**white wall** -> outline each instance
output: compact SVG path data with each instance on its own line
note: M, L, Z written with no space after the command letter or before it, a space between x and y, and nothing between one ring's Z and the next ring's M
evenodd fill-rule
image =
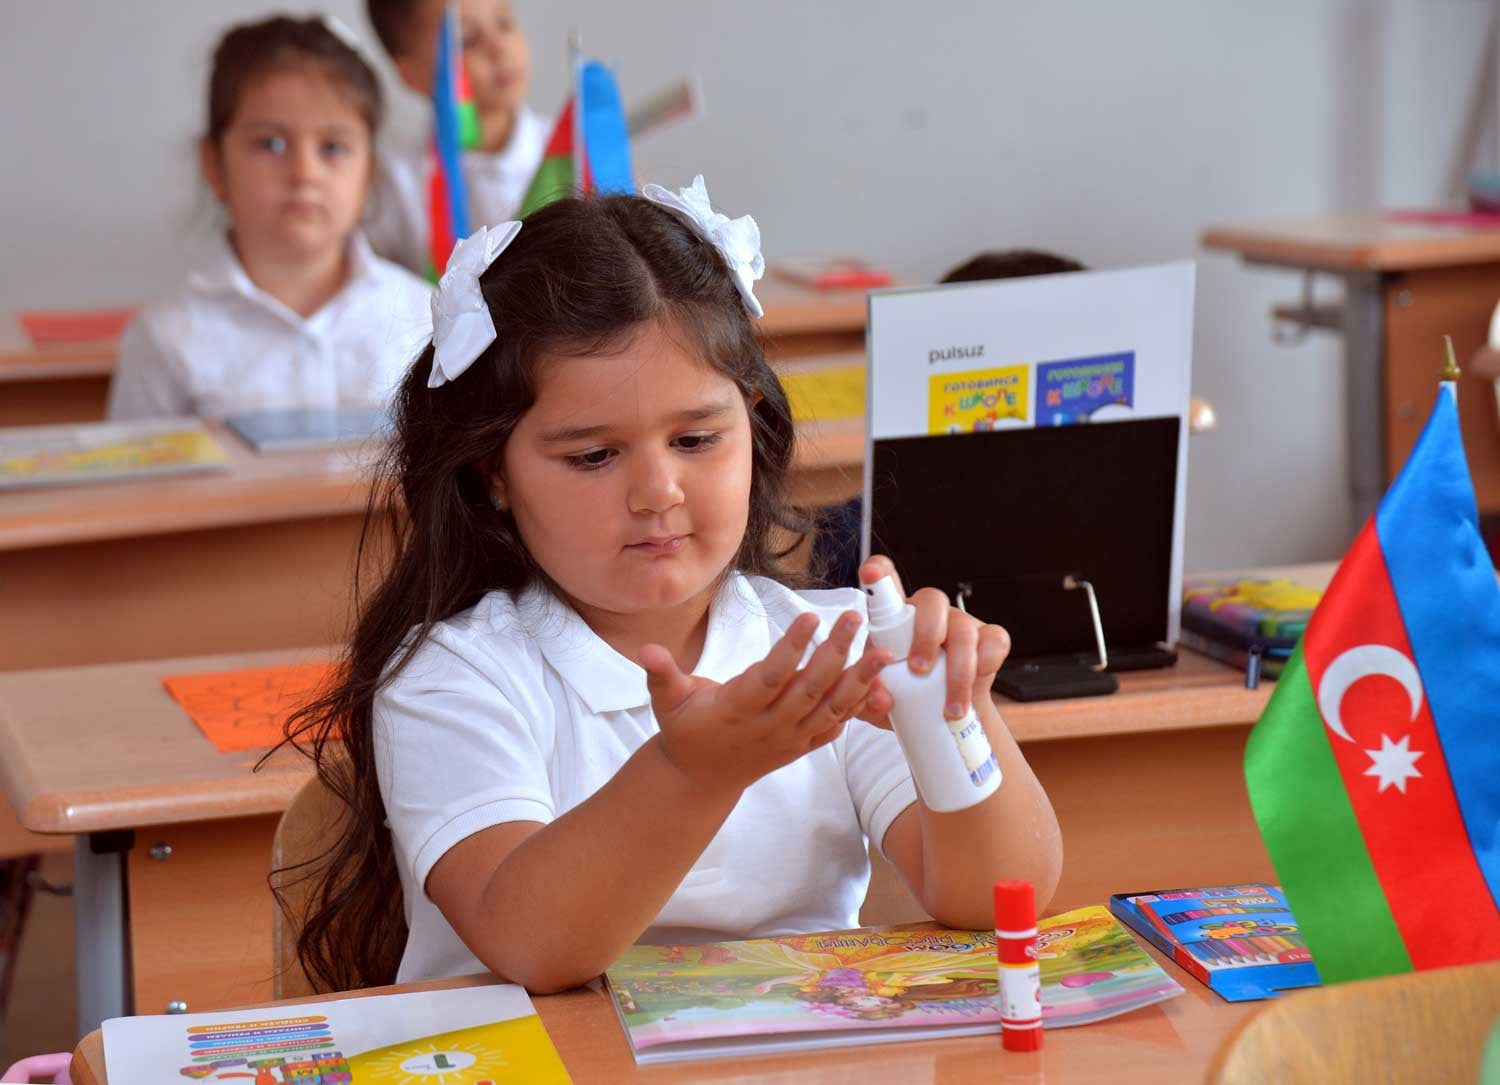
M1194 388L1218 406L1220 429L1191 443L1187 568L1195 569L1334 557L1346 542L1341 351L1327 336L1287 349L1271 344L1266 309L1296 292L1296 276L1246 268L1227 255L1199 253L1196 237L1207 224L1363 206L1428 203L1443 197L1477 75L1489 6L1481 0L1068 0L1059 3L862 0L652 0L519 1L537 59L534 104L552 111L563 98L562 45L568 27L579 27L591 52L615 64L628 102L691 70L702 77L708 117L637 147L639 177L680 183L703 171L720 206L757 215L769 256L862 252L913 278L932 277L981 248L1026 244L1055 249L1101 267L1200 255ZM214 213L193 176L192 137L202 122L207 50L222 26L277 7L249 0L50 0L45 4L6 4L0 46L0 208L0 308L136 301L178 280L192 238L213 227ZM326 6L366 33L358 0L339 0ZM420 102L398 102L397 128L420 124Z

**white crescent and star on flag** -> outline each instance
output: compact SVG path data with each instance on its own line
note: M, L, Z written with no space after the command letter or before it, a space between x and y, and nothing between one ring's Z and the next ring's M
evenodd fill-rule
M1374 676L1384 676L1397 681L1406 692L1411 706L1410 720L1414 721L1420 712L1423 701L1423 691L1416 665L1409 656L1388 645L1366 644L1348 649L1335 658L1322 675L1317 691L1317 702L1320 713L1330 731L1344 741L1354 742L1341 717L1341 706L1344 695L1359 680ZM1403 735L1398 742L1382 733L1380 749L1365 749L1373 762L1363 775L1377 777L1381 794L1392 785L1404 794L1409 779L1423 776L1414 763L1424 755L1424 751L1410 749L1410 735Z

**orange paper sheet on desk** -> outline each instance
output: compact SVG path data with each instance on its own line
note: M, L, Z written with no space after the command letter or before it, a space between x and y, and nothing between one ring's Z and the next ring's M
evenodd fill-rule
M35 346L43 346L116 340L137 311L135 306L95 310L38 310L22 312L18 318L24 330Z
M312 699L323 688L333 669L333 664L303 664L290 666L164 677L163 685L220 753L271 747L283 739L285 724L290 715Z

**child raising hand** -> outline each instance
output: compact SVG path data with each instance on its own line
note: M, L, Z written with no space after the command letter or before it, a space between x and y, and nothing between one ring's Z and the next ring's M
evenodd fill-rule
M294 721L292 736L311 740L321 776L348 805L340 839L322 864L298 950L308 974L329 989L491 970L540 992L567 988L601 973L634 941L684 943L853 927L870 875L867 844L880 846L934 917L957 927L989 927L992 880L1001 875L1032 878L1044 904L1058 879L1061 848L1051 807L987 694L1008 645L1005 633L951 609L938 591L920 591L910 667L929 669L940 648L948 653L950 717L976 706L1005 778L994 795L960 812L935 814L921 804L896 737L883 726L891 701L878 676L891 656L866 644L863 592L793 590L780 571L778 541L806 525L784 498L794 433L786 396L763 355L751 321L761 260L755 222L713 213L700 179L687 190L562 201L460 243L434 300L434 343L410 371L398 397L397 438L384 479L401 526L385 580L364 603L340 686ZM867 583L892 570L876 557L862 570Z

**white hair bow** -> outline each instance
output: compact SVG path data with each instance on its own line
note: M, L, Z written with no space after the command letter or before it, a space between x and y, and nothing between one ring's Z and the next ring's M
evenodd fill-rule
M716 247L727 262L748 311L755 317L763 316L763 310L753 291L753 283L764 275L765 264L760 247L760 231L753 217L746 215L732 220L712 208L701 174L694 178L691 186L674 193L656 184L648 184L641 191L646 199L682 212L689 218L697 233Z
M509 221L494 227L482 227L455 245L431 300L434 359L428 382L428 388L437 388L461 375L496 338L495 326L479 285L479 277L516 237L523 224L518 221Z

